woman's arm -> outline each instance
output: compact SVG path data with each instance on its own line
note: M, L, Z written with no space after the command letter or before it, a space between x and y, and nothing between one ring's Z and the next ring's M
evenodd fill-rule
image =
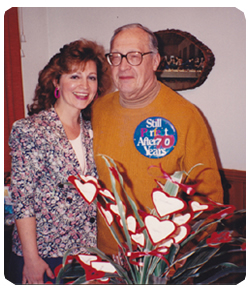
M23 275L22 284L43 284L43 277L45 271L52 280L54 276L48 264L39 256L37 247L36 236L36 221L35 217L27 217L29 218L16 219L16 224L19 236L21 241L24 260Z

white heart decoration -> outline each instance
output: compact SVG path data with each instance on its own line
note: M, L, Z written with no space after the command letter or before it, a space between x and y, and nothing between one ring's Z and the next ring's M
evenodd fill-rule
M167 254L169 250L169 248L165 247L160 247L162 248L157 248L157 251L164 254Z
M119 215L119 213L118 206L113 204L110 204L110 208L115 214Z
M160 221L159 219L152 215L147 215L144 220L146 228L148 232L150 238L153 244L156 244L160 242L169 236L176 230L176 226L175 225L172 221L168 220L164 220Z
M95 198L97 194L97 190L96 186L92 183L88 183L82 184L79 180L75 179L75 184L81 194L84 198L89 204L92 203Z
M101 188L100 187L99 182L98 182L97 178L96 178L92 176L87 176L79 175L79 176L85 183L90 182L91 182L97 185L97 187Z
M171 237L169 240L168 238L168 240L163 242L163 243L158 246L160 247L168 247L169 248L172 244L174 241Z
M181 225L187 223L191 217L191 214L189 213L187 213L183 215L181 214L175 214L174 218L171 220L178 225Z
M136 233L138 234L133 234L131 235L131 239L136 243L140 245L142 247L146 246L145 245L145 238L143 233Z
M207 205L203 205L198 202L194 201L191 202L191 207L194 212L198 211L202 211L207 209L210 207Z
M172 244L173 242L174 244L174 240L171 238L169 239L158 246L157 250L163 253L169 252L168 251L169 249Z
M161 191L157 190L158 191L153 191L152 195L152 199L155 207L160 217L163 217L167 215L172 214L178 211L180 211L184 209L186 205L185 204L181 199L169 196L165 193Z
M116 271L115 267L109 262L104 262L92 261L91 264L92 268L97 269L95 270L109 273L115 273Z
M80 260L81 261L86 264L89 265L92 263L90 262L97 260L97 256L91 255L85 255L79 254L78 257Z
M119 209L118 210L118 205L113 204L109 204L109 207L111 211L120 216ZM123 205L122 204L124 213L126 213L126 208L124 204Z
M109 227L113 222L113 217L112 213L108 210L106 210L100 205L102 204L98 204L100 202L96 203L99 205L98 206L99 209L105 218L107 223L108 223Z
M188 230L186 226L181 226L177 229L178 231L177 235L175 235L174 238L173 236L175 243L179 243L184 239L185 239L188 234Z
M109 190L105 189L103 190L99 190L99 193L104 196L111 199L113 201L115 201L115 199L113 195Z
M135 233L136 229L136 219L131 215L129 216L128 216L126 220L127 220L127 222L128 230L134 233Z

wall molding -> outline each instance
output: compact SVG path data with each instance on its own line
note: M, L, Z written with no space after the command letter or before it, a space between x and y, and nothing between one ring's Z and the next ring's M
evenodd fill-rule
M235 206L238 210L242 209L246 209L246 171L242 171L233 169L221 169L220 172L223 187L224 191L224 203L227 204L231 204Z

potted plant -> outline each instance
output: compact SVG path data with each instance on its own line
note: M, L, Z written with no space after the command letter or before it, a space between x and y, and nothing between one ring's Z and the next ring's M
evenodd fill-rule
M90 203L96 200L98 208L110 229L119 247L119 254L115 261L97 248L87 248L89 254L80 254L72 257L69 250L64 256L62 265L57 270L57 283L78 284L88 283L131 284L202 284L218 283L218 280L231 274L245 276L245 266L244 262L246 246L245 231L245 210L236 211L233 205L225 205L208 200L207 203L200 203L192 199L196 185L191 186L183 183L183 178L189 174L183 171L176 172L170 176L159 166L163 175L166 179L165 185L158 184L158 188L152 190L152 199L155 208L148 213L139 210L131 198L127 194L127 198L133 210L133 215L126 216L126 207L121 200L116 189L116 183L120 184L125 192L123 179L115 163L111 158L103 156L110 173L112 190L102 189L97 179L83 176L76 177L72 176L67 180L78 189L84 200ZM125 244L120 241L112 225L115 221L119 223L126 239ZM107 204L105 208L97 200L97 195L101 195ZM239 265L235 259L242 259Z

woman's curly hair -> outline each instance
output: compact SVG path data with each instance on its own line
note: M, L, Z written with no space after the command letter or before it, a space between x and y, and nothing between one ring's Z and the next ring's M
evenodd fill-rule
M59 82L61 75L65 73L67 74L71 72L74 67L81 66L85 66L86 62L90 61L90 60L95 62L97 67L98 91L98 97L102 96L109 92L113 88L110 71L110 67L105 57L104 48L95 42L84 39L80 39L69 44L64 45L57 54L52 57L49 62L39 74L38 83L35 90L35 94L32 105L28 105L28 114L31 115L50 108L55 104L56 100L54 95L55 87L53 81ZM82 115L85 120L89 120L91 116L91 103L88 107L82 110Z

